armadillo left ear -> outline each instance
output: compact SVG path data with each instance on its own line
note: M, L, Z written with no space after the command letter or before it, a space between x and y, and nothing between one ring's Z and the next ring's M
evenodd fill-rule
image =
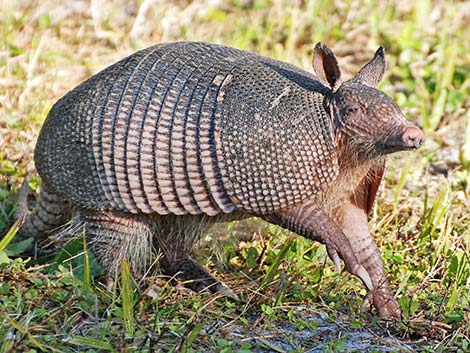
M376 88L382 79L385 72L386 66L384 49L381 45L376 52L373 58L363 67L360 70L356 75L353 80L360 82L371 87Z
M340 78L341 74L337 60L332 50L322 43L318 42L315 46L314 50L313 63L313 68L316 75L324 85L328 87L332 90L336 90L339 86L341 82Z

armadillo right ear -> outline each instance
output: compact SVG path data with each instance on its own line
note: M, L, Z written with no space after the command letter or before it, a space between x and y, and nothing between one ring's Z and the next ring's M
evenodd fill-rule
M327 86L332 90L334 90L338 88L341 82L340 78L341 74L337 60L332 50L322 43L318 42L314 48L313 64L313 68L315 73L322 83Z
M377 50L373 58L363 67L360 70L356 75L353 80L360 82L371 87L376 88L382 79L384 75L386 67L384 48L381 45Z

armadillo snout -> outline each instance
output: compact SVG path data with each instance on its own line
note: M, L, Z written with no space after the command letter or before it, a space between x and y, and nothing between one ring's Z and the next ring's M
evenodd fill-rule
M384 155L400 151L409 150L419 148L424 141L425 137L421 129L413 125L404 125L396 127L397 129L384 138L380 139L376 146L376 150L375 152L379 155Z
M406 149L412 149L419 148L424 141L425 137L423 131L417 127L415 126L410 125L405 127L404 126L403 132L401 137L403 145Z

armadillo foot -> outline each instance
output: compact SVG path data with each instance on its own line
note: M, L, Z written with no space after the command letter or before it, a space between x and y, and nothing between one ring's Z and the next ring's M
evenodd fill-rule
M398 304L394 298L392 293L388 289L380 288L368 292L361 307L364 309L372 303L376 309L380 318L384 320L397 320L401 319L401 310Z
M171 262L166 261L162 261L161 266L165 274L172 276L184 282L185 286L197 292L208 290L213 293L219 293L230 298L236 298L236 295L231 291L229 287L215 279L206 269L197 262L187 255L182 258Z
M239 299L239 298L225 283L221 282L220 282L215 285L214 288L214 292L220 294L220 295L236 301L240 300Z

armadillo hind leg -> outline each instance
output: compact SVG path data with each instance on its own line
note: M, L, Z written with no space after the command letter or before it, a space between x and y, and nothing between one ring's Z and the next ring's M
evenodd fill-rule
M197 292L204 290L208 290L214 293L217 292L231 298L236 298L236 295L223 283L214 278L208 271L190 256L192 252L194 245L211 224L214 223L215 218L202 215L191 216L190 214L185 216L171 216L157 217L155 224L155 247L161 251L163 256L159 262L160 268L164 274L175 278L184 282L185 286Z
M334 211L333 216L348 238L354 250L357 259L370 275L373 284L373 288L366 297L366 301L370 300L378 312L379 316L383 319L399 319L401 316L401 310L393 295L386 277L386 273L381 259L381 255L369 230L367 216L365 209L361 204L363 200L361 194L357 194L352 199L354 202L349 203Z
M177 278L178 280L182 281L185 286L197 292L208 290L213 293L221 293L228 297L235 298L235 294L223 283L214 278L205 268L188 255L183 255L178 259L173 261L161 260L160 264L161 268L166 275Z
M33 237L37 239L45 238L51 232L68 221L71 216L71 208L70 203L47 186L43 184L38 196L33 210L30 212L27 207L27 198L29 189L26 182L25 182L20 193L16 217L25 219L17 234L23 237Z
M370 291L372 288L372 281L367 271L358 260L352 247L351 243L344 233L339 227L323 210L313 203L308 203L298 207L282 210L274 214L263 216L266 221L280 226L305 237L325 244L330 258L334 261L336 266L340 269L340 257L344 262L349 272L357 276L362 280Z
M117 212L82 212L81 217L84 224L85 234L88 245L95 255L105 275L108 288L111 289L114 283L114 278L121 273L121 267L123 259L128 261L133 274L142 274L142 270L148 270L154 257L155 253L152 242L152 224L147 217Z

